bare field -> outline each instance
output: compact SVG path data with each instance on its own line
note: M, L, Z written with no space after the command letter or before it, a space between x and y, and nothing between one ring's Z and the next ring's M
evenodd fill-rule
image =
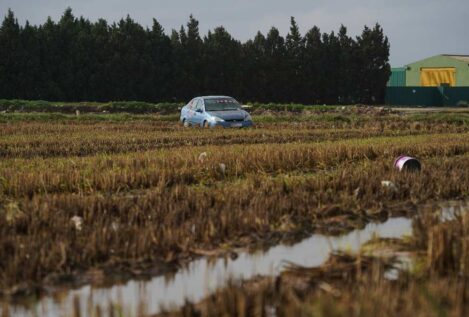
M257 126L247 130L185 129L178 125L174 116L149 115L133 116L131 120L121 120L111 115L95 114L79 120L74 116L36 120L37 114L7 114L0 118L0 293L6 301L44 294L58 287L72 287L84 284L102 284L172 272L200 256L230 254L239 249L266 247L287 241L296 241L313 233L338 234L393 216L415 217L418 207L428 202L466 198L469 194L469 120L464 114L451 112L422 114L356 107L352 109L295 113L287 111L258 113L254 118ZM298 299L291 299L292 288L272 291L277 285L266 281L259 295L285 304L285 315L308 315L318 307L299 305L308 295L324 304L338 299L311 289ZM382 292L394 292L394 287L356 279L353 269L348 278L326 282L335 287L344 284L346 297L354 303L368 296L379 297ZM252 308L259 304L243 297L250 292L235 283L226 294L217 295L201 311L199 306L190 308L207 316L241 314L217 309L209 305L247 305ZM420 173L400 173L393 168L393 159L402 154L416 156L424 165ZM352 255L331 259L330 267L353 267L356 259ZM346 293L351 281L366 288L362 293ZM363 276L374 261L364 259ZM429 241L411 244L426 250ZM431 279L428 287L438 287L440 279ZM383 186L382 180L390 181L394 186ZM246 315L257 315L251 310L246 310ZM407 292L413 297L412 283ZM377 267L389 264L380 260ZM183 316L194 316L186 310ZM342 312L354 305L347 304ZM309 273L309 280L317 278ZM410 311L413 306L402 306Z

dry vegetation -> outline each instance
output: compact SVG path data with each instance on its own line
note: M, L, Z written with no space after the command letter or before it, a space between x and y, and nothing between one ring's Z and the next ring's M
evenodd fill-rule
M340 253L332 255L326 263L316 268L297 267L293 265L276 278L260 277L247 281L233 281L225 288L216 292L198 304L188 303L178 311L159 314L166 317L219 316L397 316L467 316L469 312L468 258L469 246L469 217L467 204L462 213L450 220L442 223L436 208L429 207L420 209L413 221L414 227L414 236L406 241L385 240L381 239L372 243L396 250L395 254L407 253L413 255L413 267L408 271L400 271L399 276L390 279L384 274L398 263L397 258L386 251L387 256L377 256L379 249L374 250L375 255L370 255L370 250L357 255L352 255Z
M145 115L131 121L101 120L91 116L86 120L65 119L44 121L17 118L0 122L0 293L6 296L42 293L45 286L62 284L74 285L86 282L101 282L112 274L119 279L166 272L208 250L224 253L235 247L249 247L274 244L287 239L296 239L314 231L337 233L361 226L370 221L398 214L413 215L417 206L426 201L468 197L469 190L469 125L455 117L404 116L396 114L367 111L344 114L312 113L305 117L288 114L264 114L256 118L259 123L251 130L222 130L184 129L172 121ZM263 300L279 301L287 312L308 316L317 311L327 316L362 309L371 297L375 300L366 311L371 315L387 297L397 293L397 297L387 303L390 312L407 296L421 296L418 281L403 285L384 281L371 273L357 276L353 271L341 282L345 288L340 300L343 306L336 306L336 299L315 289L296 295L294 288L274 289L277 283L267 282L257 296L251 296L240 285L233 285L229 292L215 295L209 303L206 315L213 316L223 313L210 307L223 304L226 309L247 309L248 315L261 314ZM422 160L423 170L417 174L399 173L392 168L393 159L401 154L409 154ZM461 281L455 277L441 281L439 276L425 282L430 297L433 288L449 296L448 301L459 300L450 293L451 287L461 287ZM381 180L391 180L396 188L383 188ZM402 306L403 312L412 311L417 301ZM370 258L363 271L377 262ZM354 263L355 259L340 257L336 261L348 261ZM192 311L188 307L185 316L192 316ZM439 287L444 281L449 286Z

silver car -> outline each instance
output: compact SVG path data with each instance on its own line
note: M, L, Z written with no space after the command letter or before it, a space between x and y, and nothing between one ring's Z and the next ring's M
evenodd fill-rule
M231 97L227 96L204 96L202 97L197 97L193 99L181 109L180 122L186 127L192 126L209 127L214 127L218 126L225 127L249 127L253 125L252 119L248 112L242 109L238 101Z

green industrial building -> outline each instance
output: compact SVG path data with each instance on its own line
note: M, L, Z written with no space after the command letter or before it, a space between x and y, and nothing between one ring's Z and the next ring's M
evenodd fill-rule
M386 103L390 105L400 105L411 106L415 105L424 106L454 106L469 105L469 55L438 55L406 65L403 67L391 69L392 73L388 82L386 94Z

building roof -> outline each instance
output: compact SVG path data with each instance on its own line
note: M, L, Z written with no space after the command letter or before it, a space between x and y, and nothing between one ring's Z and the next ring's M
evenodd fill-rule
M469 63L469 55L448 54L447 54L441 54L433 56L417 61L404 65L404 67L408 67L414 64L425 62L432 59L439 57L444 57L452 59L459 62Z
M454 59L465 62L468 62L469 64L469 55L456 55L446 54L442 54L442 56L448 57Z

